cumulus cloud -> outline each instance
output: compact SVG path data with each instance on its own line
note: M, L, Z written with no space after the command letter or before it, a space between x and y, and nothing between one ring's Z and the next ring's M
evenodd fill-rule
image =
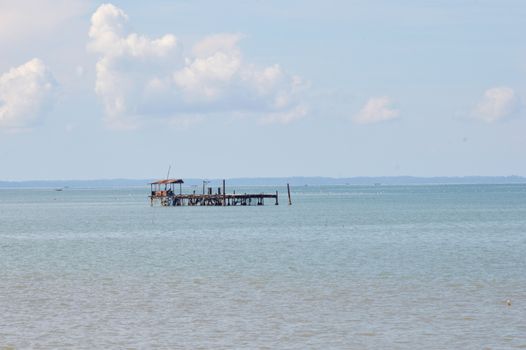
M371 97L357 114L352 119L355 123L362 124L376 123L394 119L399 116L399 110L392 107L393 102L392 99L386 96L381 97Z
M263 117L259 120L261 124L272 124L276 123L283 124L288 124L302 118L307 114L307 110L305 106L300 105L295 108L289 111L271 113Z
M46 110L51 107L55 96L56 83L50 71L41 60L35 58L22 65L12 69L0 76L0 128L9 129L20 129L27 128L35 124Z
M178 38L171 33L154 39L129 31L128 16L120 9L108 3L98 8L91 18L88 49L100 55L96 68L97 77L95 90L104 105L107 123L115 127L132 127L145 120L156 116L170 118L184 116L185 120L192 116L199 117L211 114L226 114L240 112L257 116L266 122L289 123L306 115L306 107L302 105L299 97L305 85L300 78L287 74L278 64L261 68L246 62L238 45L244 35L228 33L210 35L195 44L186 58Z
M495 87L486 90L482 99L475 108L472 113L473 117L488 123L495 122L510 116L517 112L519 108L520 102L514 90L508 87Z

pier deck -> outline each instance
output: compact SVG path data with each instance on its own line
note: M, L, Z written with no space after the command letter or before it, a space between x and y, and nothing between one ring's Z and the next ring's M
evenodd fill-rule
M234 206L239 205L243 206L258 205L264 205L264 199L273 199L275 205L279 205L278 198L278 193L274 194L225 194L227 195L219 194L183 194L161 195L155 195L149 196L153 205L156 200L160 202L161 205L166 206Z

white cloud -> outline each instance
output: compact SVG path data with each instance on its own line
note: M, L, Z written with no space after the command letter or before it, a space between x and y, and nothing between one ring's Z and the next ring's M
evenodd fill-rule
M518 111L520 102L513 89L508 87L494 87L485 91L483 99L479 102L473 111L472 114L474 118L490 123L503 119L512 115Z
M260 68L246 62L238 45L243 36L239 34L214 34L203 39L193 46L190 56L183 58L182 49L178 39L171 33L155 40L129 31L127 25L128 17L122 10L110 4L104 4L92 15L88 49L100 55L96 68L97 74L95 91L102 101L105 109L107 122L114 127L132 127L149 117L158 116L167 119L183 115L186 120L192 116L199 117L209 114L227 114L239 112L258 116L267 122L281 123L294 121L304 116L306 109L300 105L299 95L304 84L300 78L286 74L279 65Z
M238 51L237 45L240 40L244 38L244 35L240 34L226 33L221 33L219 34L210 35L200 41L194 45L192 49L192 53L197 57L207 57L212 55L220 51Z
M279 112L271 113L259 119L260 124L272 124L276 123L283 124L288 124L298 120L304 117L307 113L307 109L304 105L300 105L295 108L291 110L283 112Z
M56 84L54 79L51 73L41 60L35 58L20 66L12 69L0 76L0 128L9 129L20 129L27 128L35 124L46 110L51 106L54 100Z
M399 110L392 107L393 102L392 99L386 96L381 97L371 97L362 108L357 115L356 115L351 119L356 123L361 124L376 123L394 119L399 116Z
M127 15L120 9L110 4L103 4L97 10L91 18L91 26L89 32L90 41L89 46L91 50L102 54L107 57L130 57L146 59L153 57L165 57L170 55L176 48L176 39L174 35L169 34L157 39L153 39L133 33L128 33L127 23L128 19Z
M88 48L101 56L96 65L96 80L95 91L102 101L106 112L106 120L111 127L124 128L134 127L140 114L141 101L147 94L146 90L151 88L151 81L162 79L155 77L165 75L162 69L178 62L178 45L176 37L169 34L157 39L153 39L133 33L129 33L127 15L120 9L110 4L103 4L92 14Z

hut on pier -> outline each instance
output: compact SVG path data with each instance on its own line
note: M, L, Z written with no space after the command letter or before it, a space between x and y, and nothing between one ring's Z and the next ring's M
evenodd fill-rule
M181 179L164 179L166 180L161 180L150 183L151 187L151 197L172 197L176 193L175 190L176 185L179 184L179 195L183 194L182 193L182 184L185 182Z

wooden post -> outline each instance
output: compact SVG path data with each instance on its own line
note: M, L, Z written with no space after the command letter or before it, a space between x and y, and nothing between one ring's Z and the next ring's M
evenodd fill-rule
M287 187L288 197L289 205L291 205L292 204L291 199L290 187L289 183L287 183Z
M225 179L223 179L223 206L226 206L226 188Z
M276 191L275 204L276 205L280 204L278 202L278 191Z

